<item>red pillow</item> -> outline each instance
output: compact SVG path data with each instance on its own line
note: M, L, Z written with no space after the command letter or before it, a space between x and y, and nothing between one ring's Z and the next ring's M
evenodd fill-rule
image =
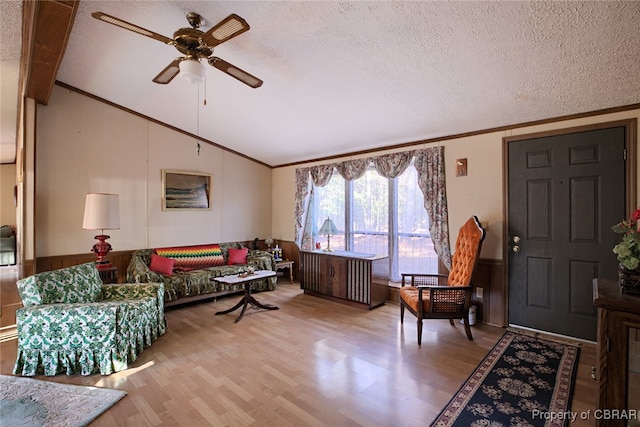
M149 266L149 269L154 272L170 276L173 274L173 268L175 263L174 259L163 257L156 254L151 254L151 262Z
M234 249L236 248L228 248L228 265L241 264L246 264L246 260L248 251L248 248Z

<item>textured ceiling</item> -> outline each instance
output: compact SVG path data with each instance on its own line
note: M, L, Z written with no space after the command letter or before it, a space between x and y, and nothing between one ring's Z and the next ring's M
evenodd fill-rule
M327 1L228 1L85 1L80 4L68 46L56 78L61 82L199 136L273 166L368 149L619 106L640 103L640 2L608 1L586 2L534 1L483 2ZM156 85L150 80L180 54L171 46L99 21L89 15L98 10L169 37L177 28L187 26L185 14L193 10L205 17L205 30L231 13L237 13L251 25L251 30L217 47L213 53L264 80L264 86L254 90L207 65L206 84L199 87L176 79L168 85Z

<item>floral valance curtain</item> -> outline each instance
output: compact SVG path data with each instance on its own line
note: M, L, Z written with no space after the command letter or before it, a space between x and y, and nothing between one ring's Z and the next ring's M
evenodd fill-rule
M389 178L395 178L404 172L413 159L418 175L419 185L425 200L425 207L430 217L430 231L436 253L447 267L451 268L451 257L449 244L448 219L444 166L444 147L434 147L420 150L395 153L369 158L363 158L336 163L296 169L296 228L295 232L296 242L302 250L312 250L312 238L308 230L305 226L308 220L310 193L309 175L314 184L321 187L327 185L335 168L345 180L354 180L363 176L369 164L373 163L377 171L383 176Z

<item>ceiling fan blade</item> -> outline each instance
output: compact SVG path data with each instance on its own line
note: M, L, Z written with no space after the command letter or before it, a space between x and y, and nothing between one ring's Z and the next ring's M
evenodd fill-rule
M167 84L172 81L174 77L178 75L180 71L179 66L180 62L185 58L179 57L174 60L157 75L153 80L154 83L163 84Z
M217 57L210 57L208 60L209 64L253 88L259 88L263 83L263 81L252 75L229 63Z
M213 47L218 45L244 32L248 31L250 27L244 19L235 14L231 14L226 18L210 29L201 36L202 41L208 46Z
M151 38L162 42L166 44L173 44L173 39L167 37L143 28L127 22L120 19L104 13L100 12L95 12L91 14L95 18L102 21L128 30Z

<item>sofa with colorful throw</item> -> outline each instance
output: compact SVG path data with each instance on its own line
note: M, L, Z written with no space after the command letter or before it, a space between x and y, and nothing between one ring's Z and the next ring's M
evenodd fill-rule
M166 331L164 312L164 284L152 283L132 285L122 284L103 284L94 263L87 263L52 271L42 272L20 280L16 283L24 306L16 311L18 339L17 356L13 372L17 375L30 376L41 374L52 376L60 373L89 375L97 372L107 375L127 368L141 352Z
M252 270L275 270L275 261L271 253L260 250L251 250L239 243L223 243L136 250L133 254L127 270L127 282L136 283L163 282L165 289L165 306L169 306L244 291L243 285L232 285L216 282L214 278L242 273ZM254 291L275 290L277 283L276 276L257 280L251 285Z

